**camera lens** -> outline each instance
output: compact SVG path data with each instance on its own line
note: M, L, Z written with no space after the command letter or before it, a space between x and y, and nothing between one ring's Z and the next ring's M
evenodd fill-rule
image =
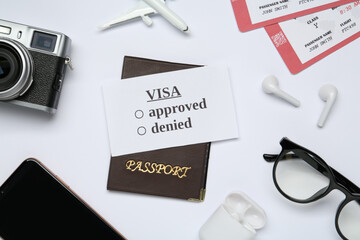
M0 56L0 80L3 79L8 76L9 73L11 68L9 60L7 58L3 57Z
M15 41L8 39L0 38L0 100L10 100L15 98L19 96L25 92L29 87L32 82L33 62L30 54L26 48L21 44Z
M22 66L21 59L19 55L15 50L16 49L12 49L8 46L4 46L0 42L0 91L4 91L9 89L13 87L17 82L18 81Z

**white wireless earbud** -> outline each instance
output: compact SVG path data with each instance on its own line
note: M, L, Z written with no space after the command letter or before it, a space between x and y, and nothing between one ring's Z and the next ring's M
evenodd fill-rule
M269 94L273 94L287 101L296 107L299 107L300 105L300 101L291 96L283 91L279 88L279 82L275 76L271 75L270 75L263 80L262 87L264 92Z
M323 110L319 119L318 124L319 127L323 127L328 116L332 107L335 102L338 92L337 88L335 86L328 84L326 85L325 85L320 88L319 95L322 100L326 102L326 104Z

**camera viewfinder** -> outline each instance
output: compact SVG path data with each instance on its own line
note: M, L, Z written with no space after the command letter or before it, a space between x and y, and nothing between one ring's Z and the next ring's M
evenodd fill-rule
M54 51L57 38L57 36L41 32L34 31L33 38L31 43L31 47L34 48L47 51L52 52Z

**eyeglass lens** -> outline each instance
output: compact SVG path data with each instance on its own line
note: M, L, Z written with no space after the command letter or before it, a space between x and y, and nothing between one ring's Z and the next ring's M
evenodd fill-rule
M344 208L341 210L338 221L338 225L341 232L346 238L351 240L360 239L360 200L353 200L346 204Z
M327 189L330 184L330 179L321 173L310 165L305 161L299 157L293 154L287 154L292 156L291 158L281 159L276 166L275 177L278 185L283 192L290 197L296 200L305 201L315 196L320 195Z

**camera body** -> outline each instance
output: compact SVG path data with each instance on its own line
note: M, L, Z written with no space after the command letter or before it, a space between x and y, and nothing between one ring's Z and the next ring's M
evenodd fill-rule
M63 82L67 68L71 61L69 57L71 42L70 38L63 34L56 32L7 21L0 19L0 101L6 101L15 104L47 112L51 114L56 113Z

